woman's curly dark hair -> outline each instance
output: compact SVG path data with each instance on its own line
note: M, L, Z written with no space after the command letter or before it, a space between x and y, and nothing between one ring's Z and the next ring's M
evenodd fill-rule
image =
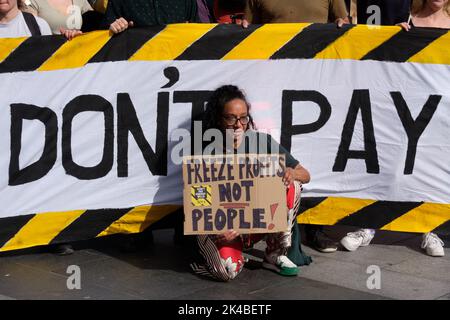
M212 94L208 102L207 103L205 112L203 116L203 122L204 130L212 129L213 128L220 129L224 111L225 105L229 102L235 99L239 99L243 100L246 104L248 113L250 120L248 124L249 128L256 129L253 119L250 114L250 110L251 106L247 100L243 91L236 86L232 85L225 85L216 89Z

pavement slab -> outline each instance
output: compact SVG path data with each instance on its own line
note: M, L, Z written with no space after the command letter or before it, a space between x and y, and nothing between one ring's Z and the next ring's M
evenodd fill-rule
M48 248L44 247L0 254L0 300L19 299L38 300L42 299L113 300L141 299L160 300L290 300L330 300L429 299L450 300L450 248L445 248L446 256L442 258L430 258L420 249L421 235L412 234L381 232L382 239L354 252L340 250L333 253L321 253L305 245L301 246L313 259L312 265L300 267L299 275L295 277L283 277L271 271L262 268L261 263L264 256L265 243L261 242L244 254L251 259L237 279L224 283L193 274L189 267L191 251L187 247L173 244L173 229L154 230L154 244L135 252L124 252L120 247L123 237L107 237L77 244L75 253L68 256L58 256L48 252ZM69 290L67 284L69 278L68 267L74 265L80 268L81 289ZM380 289L369 289L367 282L372 273L367 269L372 265L380 270ZM350 228L333 231L336 237L346 233Z

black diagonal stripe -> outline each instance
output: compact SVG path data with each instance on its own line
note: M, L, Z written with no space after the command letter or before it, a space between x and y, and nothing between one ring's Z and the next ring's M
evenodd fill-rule
M2 247L20 231L35 215L31 214L32 215L28 215L9 217L0 219L0 248Z
M76 220L59 233L50 243L52 244L57 243L92 239L94 238L105 229L132 209L133 208L128 208L124 209L108 209L88 210L84 213Z
M409 32L403 31L396 34L388 40L378 47L374 49L361 59L364 60L374 60L381 61L404 62L422 50L434 41L448 32L446 29L426 28L412 28Z
M432 231L432 232L437 234L440 235L446 236L450 236L450 218L449 220L439 226Z
M413 209L421 205L421 202L404 202L382 201L378 201L361 209L347 217L340 220L335 224L363 227L366 228L379 229Z
M90 59L88 63L122 61L127 61L135 53L147 42L166 27L162 26L152 26L154 27L130 29L124 32L114 36L107 42L97 54Z
M302 198L300 203L300 207L299 214L301 214L307 210L308 210L315 207L328 198L324 197L309 197L307 198Z
M0 65L0 73L16 72L23 71L33 71L40 67L47 59L67 41L63 36L41 36L39 37L31 37L26 40L7 57Z
M221 24L215 27L205 35L195 42L179 56L174 60L217 60L223 57L258 28L261 26L259 25L250 25L246 30L237 25Z
M312 24L304 29L285 45L272 55L271 59L309 59L314 57L323 50L352 28L355 26L351 25L345 25L341 28L339 28L334 24Z

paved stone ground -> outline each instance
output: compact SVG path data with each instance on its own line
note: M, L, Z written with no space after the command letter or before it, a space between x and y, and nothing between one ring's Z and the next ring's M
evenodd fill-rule
M328 254L324 254L304 246L304 251L313 257L313 264L301 268L299 276L292 278L282 277L272 272L262 269L260 265L264 247L263 243L248 253L252 263L231 283L221 283L198 277L188 269L189 253L185 248L172 244L173 229L154 230L154 244L148 248L134 253L124 253L118 248L123 238L111 237L76 244L77 251L71 256L58 256L45 251L45 247L0 254L0 299L160 299L181 300L202 299L258 300L265 299L282 300L301 299L343 299L348 300L371 299L439 299L450 300L450 241L446 240L446 256L442 258L427 257L420 249L421 235L378 231L371 245L351 253L343 251ZM78 265L81 271L81 290L68 290L67 285L68 275L67 268L71 265ZM368 277L367 268L372 265L378 266L381 271L381 288L370 290L366 285ZM338 239L351 229L342 227L330 227L325 230L332 237Z

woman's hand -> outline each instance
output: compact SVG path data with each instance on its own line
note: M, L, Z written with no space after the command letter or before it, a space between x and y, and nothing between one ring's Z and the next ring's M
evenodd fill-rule
M402 27L405 31L409 31L411 28L411 26L406 22L401 22L403 23L399 23L395 25L398 26Z
M289 167L285 168L284 174L282 180L285 186L288 186L296 180L303 184L309 183L310 179L310 175L308 171L303 167L299 164L297 164L297 165L294 169Z
M290 185L290 184L294 182L295 178L295 174L294 169L293 169L289 167L285 170L282 180L284 184L286 187Z
M130 27L133 27L134 24L133 21L128 22L128 21L123 18L118 18L120 19L117 19L111 24L109 29L112 33L116 34L120 33L124 31Z
M344 18L340 18L336 19L336 21L335 22L338 28L342 28L345 24L349 24L350 22L348 17Z
M217 240L220 242L226 242L224 243L231 242L237 238L238 236L239 238L239 233L233 230L229 230L224 233L217 236Z
M241 27L245 29L247 29L248 28L250 24L247 19L243 18L242 19L239 23L236 24L243 26Z
M66 39L70 41L71 40L77 36L81 35L82 33L82 31L74 29L68 29L60 28L60 33L65 36Z

